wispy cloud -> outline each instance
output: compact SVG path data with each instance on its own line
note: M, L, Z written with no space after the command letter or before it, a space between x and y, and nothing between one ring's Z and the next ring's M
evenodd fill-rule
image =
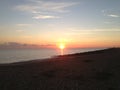
M28 4L24 5L20 5L16 6L17 9L22 11L26 11L34 13L39 13L48 11L53 12L66 12L70 11L65 8L67 8L78 4L79 3L71 2L58 2L44 1L33 1L35 2L31 2Z
M116 18L120 17L119 12L120 11L112 10L103 10L101 11L104 15L105 16Z
M107 16L111 17L116 18L120 17L119 15L111 14Z
M28 35L24 35L22 36L21 37L21 38L26 39L32 39L33 37Z
M59 18L58 16L54 16L46 15L39 15L32 18L37 19L48 19Z
M16 24L16 26L24 27L27 26L31 26L31 24Z
M15 10L16 8L17 10L31 13L36 17L33 18L38 19L38 18L41 19L46 19L53 18L57 18L54 14L57 13L65 13L69 12L69 9L68 8L72 6L74 6L78 4L78 1L77 3L75 2L59 2L61 1L57 2L53 1L49 1L43 0L45 1L41 0L40 1L38 0L31 0L26 4L15 6ZM49 14L53 14L54 15L47 15Z
M16 32L20 32L20 33L25 31L23 30L16 30Z
M53 44L39 44L41 45L37 44L29 44L25 43L13 42L6 42L2 44L0 44L0 50L1 48L4 49L8 48L11 49L9 48L14 49L19 49L17 48L21 49L24 48L22 49L29 48L44 48L54 46Z

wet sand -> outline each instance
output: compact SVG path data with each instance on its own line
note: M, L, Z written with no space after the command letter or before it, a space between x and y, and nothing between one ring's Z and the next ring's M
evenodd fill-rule
M8 64L1 64L0 67L0 90L120 90L120 48L110 48L112 49L108 49L90 52L73 54L69 55L60 56L56 56L56 57L41 61L42 60L35 60L31 61L23 62Z

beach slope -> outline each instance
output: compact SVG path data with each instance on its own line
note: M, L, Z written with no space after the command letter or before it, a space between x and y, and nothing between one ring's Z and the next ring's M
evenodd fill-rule
M83 53L79 53L68 55L58 56L51 58L50 59L41 61L42 60L36 60L25 62L14 63L8 64L1 64L0 67L0 90L120 90L120 48L112 48L103 50L89 52Z

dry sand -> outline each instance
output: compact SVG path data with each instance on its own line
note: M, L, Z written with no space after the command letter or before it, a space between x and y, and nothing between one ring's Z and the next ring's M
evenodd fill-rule
M0 90L120 90L120 48L112 48L110 49L102 50L98 51L83 53L79 53L71 55L59 56L46 60L40 61L40 60L24 62L9 64L1 64L0 67Z

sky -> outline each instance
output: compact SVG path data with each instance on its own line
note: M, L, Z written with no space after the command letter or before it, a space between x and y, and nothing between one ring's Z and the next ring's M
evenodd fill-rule
M0 3L0 44L12 42L19 43L31 44L42 45L56 45L61 42L66 44L67 47L120 47L120 0L1 0Z

